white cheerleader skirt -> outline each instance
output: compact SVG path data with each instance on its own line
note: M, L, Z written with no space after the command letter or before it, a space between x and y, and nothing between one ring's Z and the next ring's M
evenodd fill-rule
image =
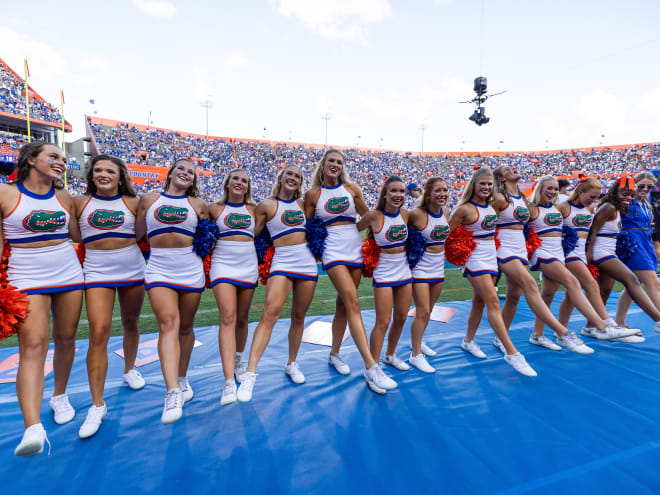
M475 239L477 246L471 254L463 268L463 277L472 276L477 276L487 274L498 276L498 271L496 251L494 239Z
M526 246L524 234L522 230L500 228L498 231L497 236L500 242L500 246L497 250L497 262L500 264L504 264L515 259L520 260L523 264L527 265L528 263Z
M380 252L378 263L373 272L373 287L393 287L412 283L412 275L405 252L397 253L393 254Z
M37 248L18 248L13 244L7 267L7 282L26 294L47 294L84 289L84 281L82 269L76 253L71 243L67 241L56 245Z
M211 259L210 280L210 287L223 283L249 288L256 288L258 277L258 263L256 251L253 242L237 241L218 240Z
M542 244L532 255L530 259L531 270L538 271L542 263L551 263L555 261L559 261L563 264L565 260L560 236L556 237L541 237Z
M578 242L575 248L566 255L565 260L566 262L573 261L582 261L585 265L587 264L586 251L586 238L578 238Z
M361 250L362 242L362 237L354 224L344 224L346 225L331 226L327 227L328 234L325 240L325 245L322 257L322 265L324 270L337 265L343 265L353 267L363 267L363 255Z
M596 236L592 256L593 264L597 265L609 259L616 258L616 249L617 237Z
M151 254L145 270L145 285L147 290L157 287L164 287L182 291L203 292L205 287L205 278L202 259L194 253L191 246L182 248L151 248Z
M318 278L318 269L315 258L305 243L293 245L276 247L268 277L279 275L291 278L297 278L316 281Z
M123 248L110 250L98 250L86 249L83 270L85 282L85 289L101 287L107 287L111 288L140 285L144 285L145 260L136 243Z
M437 253L431 253L429 251L424 252L422 257L412 270L413 283L429 283L444 282L444 270L445 256L444 251Z

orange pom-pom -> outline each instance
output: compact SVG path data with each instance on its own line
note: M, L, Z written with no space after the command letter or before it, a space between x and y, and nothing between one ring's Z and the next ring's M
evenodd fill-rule
M592 276L595 280L598 280L600 276L600 272L596 265L589 263L587 266Z
M25 319L29 311L29 301L27 297L23 292L19 292L12 284L5 287L0 287L0 340L11 336L17 333L20 325Z
M536 250L541 247L542 243L542 239L538 236L533 228L529 226L529 234L526 240L526 244L528 260Z
M10 247L6 240L4 242L2 254L0 258L0 287L6 287L7 283L7 270L8 262L10 254Z
M258 270L262 285L267 285L268 276L270 272L271 265L275 250L274 246L269 246L265 251L263 263L259 264Z
M86 249L84 244L82 243L74 243L74 247L79 261L81 265L81 267L84 263L85 258L86 254Z
M378 264L380 253L380 249L375 240L371 238L365 238L362 243L361 250L363 254L363 261L364 265L363 270L363 277L372 278L374 270Z
M214 247L210 253L203 258L203 266L205 277L205 287L208 288L210 287L210 279L211 259Z
M494 239L496 250L500 248L501 244L501 242L498 236L499 232L499 227L496 227L495 235Z
M145 240L144 239L139 241L138 240L137 244L139 248L142 252L150 252L150 247L149 243Z
M460 225L450 233L445 242L445 258L452 264L458 266L463 266L469 258L473 250L477 247L477 243L474 238L473 234Z

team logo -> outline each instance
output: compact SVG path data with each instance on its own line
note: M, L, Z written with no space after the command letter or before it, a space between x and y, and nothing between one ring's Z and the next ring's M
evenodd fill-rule
M188 213L188 209L184 207L179 207L168 205L163 205L156 209L154 213L155 218L159 221L166 224L178 224L183 222L187 219Z
M334 214L338 214L343 212L347 210L350 205L348 197L335 197L337 198L332 198L327 201L325 205L325 210L329 213Z
M519 206L514 209L513 215L515 219L521 222L525 222L530 219L530 214L529 210L525 207L523 207Z
M57 211L35 210L25 217L23 221L23 226L28 230L34 232L52 232L66 225L66 214L62 211Z
M407 235L407 225L395 225L389 227L386 233L386 239L392 242L402 241L406 239Z
M549 213L545 215L544 220L545 223L550 226L557 226L562 224L563 222L563 218L561 213L557 212L558 213Z
M589 214L577 214L573 219L573 224L578 227L589 227L592 221L592 216Z
M281 220L284 225L291 227L302 225L305 221L303 212L300 210L287 210L281 215Z
M494 230L496 226L497 216L495 215L486 215L483 220L481 226L483 230Z
M248 214L231 213L225 217L224 222L226 226L232 229L243 229L248 228L251 224L252 217Z
M449 226L437 225L430 234L430 238L435 241L445 241L449 234Z
M105 230L110 230L115 229L124 224L125 217L124 216L124 212L102 209L97 209L88 216L88 224L96 229Z

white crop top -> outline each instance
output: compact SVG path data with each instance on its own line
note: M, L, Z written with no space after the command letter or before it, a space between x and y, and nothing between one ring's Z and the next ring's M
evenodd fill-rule
M189 200L188 195L176 196L169 195L165 193L161 193L158 198L149 208L146 215L147 231L148 238L161 234L168 233L178 233L191 236L194 236L198 221L197 215Z
M383 218L383 224L379 231L374 231L373 233L374 239L379 247L384 248L393 248L402 246L406 244L407 236L407 226L403 219L399 210L396 214L390 214L382 210Z
M356 222L356 210L353 196L344 186L341 182L334 186L321 186L321 192L315 208L315 214L321 218L326 226L341 221Z
M435 215L426 209L427 221L426 226L420 232L426 241L428 246L433 246L444 245L445 241L449 234L449 228L447 220L442 209L439 215Z
M243 235L253 239L255 224L254 219L244 203L235 203L225 202L223 208L217 218L216 223L220 231L219 238L227 237L237 235Z
M528 207L522 196L516 196L510 195L510 200L506 208L498 214L497 226L501 227L508 226L519 225L523 226L529 220L530 214Z
M568 202L570 209L570 215L563 220L563 225L567 226L576 230L576 231L589 232L593 219L593 215L586 206L579 206L569 201Z
M300 205L296 199L284 200L276 197L277 207L273 216L267 221L266 225L272 241L276 239L295 232L305 232L306 221L304 213Z
M476 207L478 214L478 218L470 224L464 224L465 229L473 233L474 238L485 238L493 236L495 232L497 219L497 215L493 207L489 204L483 205L472 201L468 202Z
M597 237L616 237L619 233L621 229L621 219L619 211L617 209L615 219L607 221L602 225L597 233Z
M546 206L542 205L538 205L538 214L537 218L529 222L529 226L539 235L540 235L552 232L562 232L563 216L553 204Z
M17 204L11 212L2 220L3 232L9 244L19 244L69 238L68 226L70 215L67 209L62 205L57 197L53 187L47 194L37 194L28 190L22 183L18 182L19 198Z
M111 197L103 197L95 195L91 195L82 211L79 221L79 226L84 244L106 238L135 238L135 213L130 210L124 201L122 195L121 194Z

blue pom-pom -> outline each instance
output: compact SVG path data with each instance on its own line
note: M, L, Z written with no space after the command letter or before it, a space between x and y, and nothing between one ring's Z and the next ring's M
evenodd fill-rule
M220 234L219 229L216 223L207 219L198 220L198 222L193 239L193 251L202 258L208 255L215 246L219 235Z
M409 265L411 269L414 268L421 259L426 249L426 241L421 233L414 228L408 227L408 235L406 243L406 254Z
M565 257L577 246L579 237L578 239L577 231L571 227L564 225L562 229L562 246Z
M259 264L263 263L265 257L266 249L272 245L272 241L267 228L264 228L259 235L255 236L254 243L258 258Z
M306 233L307 245L310 250L317 260L321 260L325 246L325 241L328 234L327 229L322 219L318 216L314 216L306 221Z
M634 254L638 247L638 245L633 236L629 232L623 231L618 234L616 249L616 254L622 261L626 261Z
M524 227L523 228L523 232L525 240L528 240L530 233L530 228L528 223L525 223Z

